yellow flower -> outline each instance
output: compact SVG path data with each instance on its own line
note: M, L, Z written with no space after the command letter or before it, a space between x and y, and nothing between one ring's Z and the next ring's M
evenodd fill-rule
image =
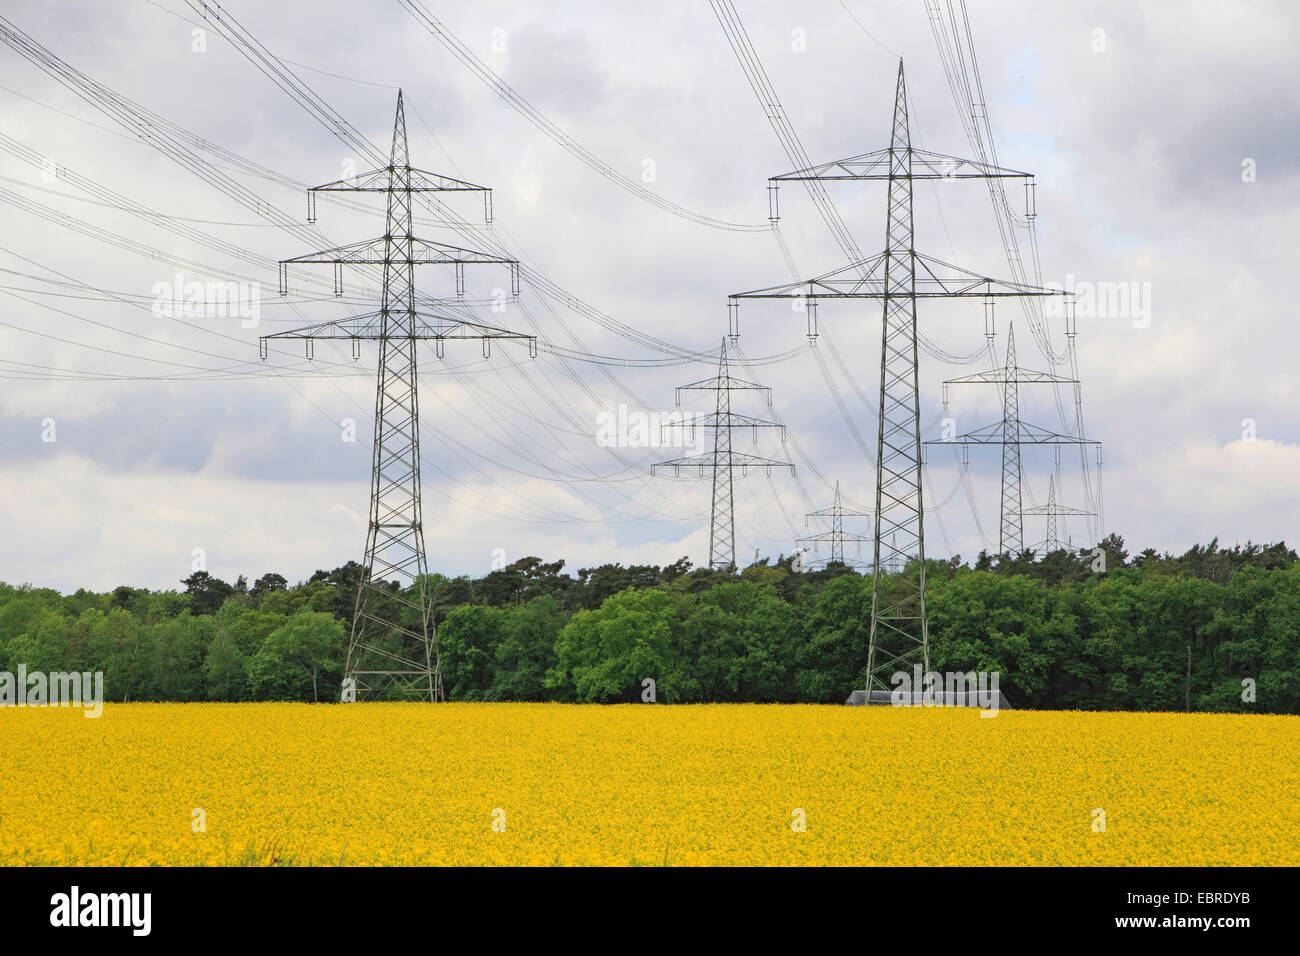
M968 710L749 705L375 704L274 704L107 704L100 719L58 708L0 708L0 865L749 865L973 864L1082 865L1300 865L1300 717L1003 711L990 720Z

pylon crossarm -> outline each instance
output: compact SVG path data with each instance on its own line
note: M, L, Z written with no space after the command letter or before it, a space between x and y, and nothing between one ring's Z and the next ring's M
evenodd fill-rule
M501 339L530 342L530 353L535 355L537 337L468 320L426 313L416 313L412 328L399 334L389 333L387 337L423 340L454 340ZM352 339L377 340L384 336L383 312L370 312L362 315L335 320L261 336L259 341L316 339L325 340L348 340Z
M1096 516L1096 511L1061 505L1037 505L1023 508L1023 514L1044 515L1061 515Z
M795 467L793 463L735 452L731 452L723 457L716 456L712 453L707 453L654 463L651 467L653 475L655 469L662 467L682 468L689 467L706 470L721 469L742 469L750 467L774 468L778 467L791 469L791 474L795 473Z
M883 253L873 257L856 261L813 278L750 291L730 294L730 300L776 298L786 299L803 297L811 302L823 297L832 298L887 299L897 295L898 291L887 287L886 267L890 258ZM1073 294L1067 290L1044 287L986 276L914 251L910 256L916 268L914 291L907 293L918 298L961 297L1067 296ZM893 259L910 257L905 251L893 255Z
M1000 368L947 380L942 384L1026 384L1045 383L1078 384L1080 380L1045 372L1040 372L1017 368L1011 370L1009 375L1006 369Z
M407 166L396 170L409 177L409 187L403 182L403 188L413 192L454 191L479 192L491 192L490 188L473 184L435 173ZM311 188L309 192L386 192L390 187L390 178L395 168L390 166L364 172L352 177L338 180Z
M1021 443L1100 445L1099 441L1062 433L1020 420Z
M1019 444L1039 444L1100 445L1098 441L1056 432L1021 420L1019 424ZM999 421L950 439L934 439L925 441L924 445L970 445L1003 444L1006 440L1003 431L1003 422Z
M995 296L1073 296L1073 291L987 277L940 259L920 253L913 253L917 269L916 282L923 288L934 288L939 291L931 293L918 290L917 295L974 295L979 294ZM987 286L984 291L978 291L981 285Z
M768 182L799 181L870 180L889 180L891 173L893 150L887 148L770 177ZM911 167L909 174L911 179L978 179L1001 178L1032 178L1032 174L983 162L912 148L909 155Z
M783 424L737 413L705 413L686 423L684 427L715 428L772 428L785 429ZM683 426L673 424L663 427L672 428L679 428Z
M801 295L812 300L819 296L831 296L848 294L836 291L836 282L847 281L836 279L840 275L852 271L859 272L858 282L883 282L883 268L886 254L880 254L853 262L843 267L813 278L749 291L734 293L728 297L732 300L747 298L796 298Z
M401 237L403 242L410 242L410 256L394 256L389 237L382 236L279 261L282 267L291 264L332 264L411 265L434 264L501 264L518 268L518 260L414 237Z
M873 513L855 511L835 506L806 513L806 518L821 517L871 517Z
M798 543L841 540L853 542L869 541L874 540L869 536L861 535L849 532L842 532L828 531L813 535L796 539Z
M675 391L679 393L684 390L706 390L711 391L721 389L734 390L758 390L770 393L770 387L726 375L727 376L719 376L677 387Z

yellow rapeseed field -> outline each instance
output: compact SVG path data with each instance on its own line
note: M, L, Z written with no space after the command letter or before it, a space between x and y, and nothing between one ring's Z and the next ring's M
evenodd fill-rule
M967 710L735 705L355 704L108 704L98 720L73 709L0 709L0 864L148 865L237 864L832 864L1298 865L1300 859L1300 717L1004 711L989 720Z

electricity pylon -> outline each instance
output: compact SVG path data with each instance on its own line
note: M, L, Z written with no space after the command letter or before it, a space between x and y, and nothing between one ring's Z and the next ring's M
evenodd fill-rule
M992 370L947 380L945 385L974 383L998 385L1003 390L1003 413L1001 421L972 432L945 439L926 441L926 445L936 444L969 445L998 444L1002 445L1002 465L999 554L1019 555L1024 550L1023 525L1021 447L1025 445L1095 445L1099 443L1032 425L1024 421L1019 414L1019 385L1029 383L1078 384L1076 379L1051 373L1021 369L1017 363L1013 324L1009 327L1004 366Z
M836 481L832 507L811 512L805 516L805 526L813 519L829 519L831 523L830 531L798 539L798 544L811 543L815 553L820 543L830 542L830 555L827 564L837 563L855 567L859 564L846 559L844 546L846 541L855 543L860 553L861 542L872 540L866 536L844 531L843 524L843 517L871 517L869 513L850 510L843 508L839 482Z
M917 299L979 296L989 303L996 297L1054 295L1064 292L987 277L915 252L913 229L913 181L1033 177L1027 173L911 147L903 63L900 59L889 148L776 176L769 183L845 180L881 180L889 183L884 252L809 280L731 295L732 334L738 334L739 299L803 297L809 307L809 335L815 334L815 304L821 297L877 299L882 302L879 421L877 447L872 609L867 668L867 691L891 689L890 674L918 660L928 671L929 655L925 595L925 570L918 370ZM887 576L889 568L916 565L915 579L905 573ZM779 218L776 190L769 186L772 219Z
M389 166L309 190L309 217L314 211L315 192L383 192L388 203L384 236L281 261L281 295L287 294L288 264L334 264L336 295L341 295L343 265L382 265L382 297L379 311L266 336L259 342L265 359L270 339L301 339L310 358L314 339L349 339L356 359L363 339L379 342L369 518L363 578L359 585L344 674L343 700L384 696L439 701L443 696L436 628L432 620L422 519L417 350L417 341L434 340L440 357L445 339L479 338L486 354L491 339L528 339L531 355L536 353L535 338L452 317L416 310L414 265L434 263L455 265L457 295L464 295L463 265L496 263L510 268L513 293L518 294L518 261L419 239L412 234L412 194L423 192L489 190L410 167L402 95L399 90Z
M695 419L692 426L713 431L713 451L656 463L651 466L651 475L660 467L671 467L676 477L684 466L697 468L701 477L707 469L712 474L712 500L710 526L710 569L735 569L734 472L738 469L743 477L750 467L764 467L770 475L772 468L790 468L794 474L794 464L733 451L732 430L738 428L751 428L756 442L759 428L780 428L784 439L784 425L731 412L731 392L735 390L760 390L766 393L767 405L771 404L771 388L730 376L726 342L724 337L720 352L718 373L715 377L676 388L676 401L680 406L680 393L685 390L712 391L716 393L715 412Z
M1056 478L1052 475L1049 479L1049 488L1047 501L1045 505L1027 507L1023 509L1024 514L1042 515L1046 517L1046 535L1042 542L1033 546L1033 550L1048 554L1061 549L1061 544L1059 538L1057 517L1062 515L1095 516L1096 512L1057 504L1056 496Z

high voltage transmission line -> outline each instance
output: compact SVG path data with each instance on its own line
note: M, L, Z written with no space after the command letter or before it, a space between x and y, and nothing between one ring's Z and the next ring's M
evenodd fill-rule
M356 356L361 339L377 339L379 347L369 519L366 549L344 674L344 698L379 697L393 693L435 701L444 699L424 540L420 461L417 341L434 339L440 350L445 339L481 338L485 347L492 338L528 339L532 337L416 311L415 265L447 264L455 267L457 294L464 294L464 265L506 265L517 282L517 261L420 239L412 233L412 196L422 192L487 190L410 166L402 96L399 91L388 166L313 188L317 192L383 192L388 203L384 236L281 261L282 271L290 264L333 264L338 275L344 265L381 265L383 282L379 311L263 337L262 346L270 339L350 339ZM281 293L288 293L282 278Z
M1044 516L1046 520L1045 536L1041 542L1032 546L1033 550L1048 554L1061 549L1062 544L1058 528L1058 517L1065 515L1081 516L1091 514L1083 509L1058 504L1056 496L1056 478L1054 474L1049 479L1049 489L1046 504L1027 507L1023 509L1023 514Z
M950 90L968 140L979 158L999 162L965 0L925 0L927 16ZM1016 235L1017 227L1027 232L1035 285L1042 283L1032 186L1027 185L1027 208L1024 216L1017 215L1008 201L1001 181L989 181L989 193L1008 265L1014 278L1025 281L1025 265ZM1022 305L1037 347L1053 366L1067 365L1075 382L1073 423L1069 422L1056 385L1052 387L1061 424L1081 439L1086 438L1075 338L1068 329L1065 354L1053 349L1045 315L1035 301L1023 300ZM1101 473L1097 471L1095 491L1085 446L1079 445L1081 475L1088 514L1096 512L1095 538L1100 538L1105 528L1101 505Z
M1013 322L1008 330L1004 364L1002 368L947 380L944 384L993 384L999 386L1003 399L1003 414L1000 422L963 434L927 441L925 445L948 444L963 446L1000 444L1002 452L999 553L1017 556L1024 550L1023 525L1021 447L1025 445L1045 445L1100 444L1024 422L1019 413L1019 386L1023 384L1077 384L1076 380L1051 373L1023 369L1017 363Z
M953 27L953 40L949 44L938 0L927 0L927 8L949 81L960 107L969 104L963 124L981 162L997 164L997 159L964 2L960 2L961 31L957 30L958 17L951 0L947 4ZM800 166L811 165L731 0L711 0L712 8L768 120L791 160ZM1027 285L1014 230L1017 225L1028 229L1033 258L1035 284L1041 285L1041 270L1035 229L1034 182L1031 176L1025 183L1026 212L1019 217L1008 204L1002 177L989 177L987 181L1014 281ZM821 182L804 182L810 197L843 251L852 260L858 259L857 246ZM1030 320L1036 341L1054 363L1063 360L1051 348L1042 311L1029 305L1040 301L1032 296L1020 298ZM1067 319L1067 349L1065 355L1075 376L1074 383L1076 435L1082 437L1082 404L1072 323ZM954 356L933 345L918 329L918 342L933 356L960 362L979 357L983 350L968 357ZM775 235L780 239L776 187L768 190ZM967 489L973 517L979 524L964 463L960 484ZM1086 460L1082 463L1085 489L1091 499L1091 483ZM843 404L832 382L827 382L843 415ZM781 249L793 271L793 260L782 240ZM816 333L815 313L809 313L810 331ZM967 79L966 62L974 73L974 86ZM961 65L960 79L955 75L956 63ZM849 430L857 437L856 427Z
M190 7L227 39L260 70L321 121L333 134L365 155L374 148L276 57L224 11L216 12L208 5L191 2ZM669 354L699 360L699 354L647 336L639 330L610 318L560 287L544 274L528 265L521 255L513 254L521 260L524 279L541 295L544 306L560 328L576 340L563 321L547 301L548 297L618 334ZM645 404L598 362L597 366L610 383L638 402ZM440 220L458 229L460 224L452 222L437 203L429 206ZM590 392L563 358L561 363L567 374L581 387ZM498 251L505 251L504 241L497 240ZM626 465L627 461L615 453L619 461Z
M860 563L846 558L845 547L846 542L854 543L860 551L861 542L870 541L869 537L844 530L843 521L844 517L874 517L869 512L846 509L842 502L839 481L835 485L833 503L830 507L811 512L804 517L806 523L814 519L830 521L830 530L798 539L798 544L811 544L816 555L821 544L829 544L829 556L824 560L827 565L839 564L855 568Z
M839 180L887 182L886 247L882 253L813 279L731 295L729 303L734 317L742 300L805 298L810 335L816 332L815 310L817 299L880 299L883 311L876 469L872 615L868 650L867 693L890 690L889 675L900 667L918 660L928 671L929 651L925 596L924 514L918 362L917 299L979 297L988 305L998 297L1054 295L1061 291L989 278L916 252L913 233L913 181L931 179L1028 178L1029 174L984 163L916 149L911 146L903 65L899 60L890 146L881 150L772 177L769 183ZM914 566L916 579L902 572Z
M505 102L533 125L572 155L604 177L627 191L667 212L694 223L720 229L751 232L765 231L771 228L768 223L746 224L730 222L702 214L670 202L602 161L543 115L525 99L507 85L462 43L418 0L399 0L413 18L421 25L459 61L490 88Z
M354 127L226 11L217 9L201 0L187 0L187 4L205 23L224 37L251 63L343 143L376 163L382 163L382 151L356 131ZM605 328L655 351L699 361L712 361L712 355L683 348L649 335L643 331L604 314L556 283L547 275L529 264L523 255L509 251L510 256L520 260L522 278L544 298L549 297ZM465 224L449 213L445 206L427 197L421 197L438 222L464 235ZM500 252L507 252L507 243L497 234L495 225L488 231ZM642 195L639 189L633 192L650 202L654 194ZM768 230L768 224L747 228Z
M233 188L219 173L194 155L194 150L215 147L157 116L150 114L75 70L25 35L7 29L0 31L0 37L15 43L36 62L94 105L101 108L130 130L146 130L150 135L141 134L147 143L157 148L209 183L215 183L232 198L261 215L274 210L273 206L250 193ZM239 164L242 169L254 166L246 161ZM571 372L574 381L584 388L580 379ZM282 182L286 177L273 176L275 182ZM625 467L631 467L631 463L619 458ZM296 224L294 219L287 217L284 221ZM536 387L528 377L529 387Z
M632 394L621 381L617 380L610 374L609 369L617 367L650 367L699 361L700 353L678 347L644 335L593 310L585 303L556 286L545 277L538 274L534 277L525 264L523 274L542 294L542 303L554 318L559 318L550 304L554 302L591 319L609 330L657 350L667 357L642 360L630 359L595 354L584 348L575 339L574 344L579 347L559 346L542 337L534 319L524 310L525 315L538 335L534 340L538 349L557 358L565 372L591 397L595 397L588 386L577 377L569 362L581 362L596 367L609 381L626 394ZM272 55L220 8L207 3L190 3L191 9L203 16L208 23L215 25L232 44L264 73L294 98L297 103L327 126L339 138L366 154L366 143L353 128L290 72L284 69L279 60ZM114 109L126 108L125 114L109 112L116 119L151 145L167 153L167 136L191 150L221 150L216 146L186 135L176 125L154 121L162 118L152 117L100 84L95 84L77 73L47 59L40 64L41 55L30 44L26 44L25 55L27 55L79 95L84 91L89 93L88 101L102 109L106 103ZM871 459L869 452L853 424L851 417L820 353L809 345L799 349L766 359L754 359L751 364L764 364L768 361L784 361L804 351L812 351L833 398L866 458ZM749 57L751 66L747 71L747 76L753 74L767 81L748 40L730 2L715 4L715 12L720 12L720 21L729 19L739 31L729 34L729 40L734 35L743 37L742 43L733 45L733 51L737 52L739 58ZM931 275L945 292L952 292L952 282L979 281L984 278L932 260L928 263ZM463 303L447 316L446 330L458 329L471 331L476 327L480 329L491 328L483 323L475 323L467 316L474 303ZM292 179L239 159L226 151L221 157L243 171L270 179L281 184L293 183ZM445 207L438 203L426 204L426 208L432 209L439 224L460 231L469 228L465 222L449 214ZM349 320L337 320L332 323L321 323L332 327L335 333L334 338L346 338L355 340L361 336L353 334L361 327ZM872 274L871 260L864 260L859 254L851 257L851 267L858 272L858 279L869 284L879 277ZM775 105L773 126L780 136L785 129L793 133L768 81L765 88L771 92L771 97L767 102ZM917 343L928 352L947 361L970 360L945 352L929 342L921 331L917 330ZM255 200L250 206L249 197L254 195L246 192L239 198L229 192L231 196L258 215L267 218L273 207L268 203ZM862 395L862 391L836 352L831 352L852 388L870 409L870 405ZM575 410L563 395L557 395L559 402L568 406L568 413L552 399L538 391L539 396L558 413L566 415ZM774 207L770 228L779 240L789 263L794 264L779 234L779 218ZM816 336L816 296L809 296L809 331ZM818 207L822 208L814 190L825 196L824 189L817 180L810 180L804 182ZM504 243L498 240L490 254L503 259L513 258L512 254L506 251ZM694 221L726 228L737 226L722 220L703 221L712 218L695 216ZM440 37L434 29L429 30L445 45L459 43L438 24L435 25L444 32ZM148 139L141 130L147 127L165 132L162 141ZM843 226L843 221L827 200L827 210L824 214L829 224L836 220ZM790 151L807 159L796 137L790 136ZM849 249L857 250L847 229L841 229L840 234ZM0 35L8 42L12 40L19 42L12 33L5 34L4 27L8 22L0 19ZM422 4L407 3L408 10L420 21ZM523 380L530 389L539 390L535 376L525 376ZM562 479L567 481L602 480L598 475L588 480L578 475L569 475ZM289 228L273 214L267 225L283 228ZM832 284L848 277L829 275L821 278ZM347 369L348 364L342 355L334 367L340 370ZM453 369L450 373L468 381L466 371ZM692 212L679 207L665 210L677 214ZM818 479L830 486L825 476L813 468L814 473ZM484 370L500 377L500 369L486 366ZM1068 353L1069 359L1074 362L1073 341L1071 337ZM811 167L811 163L802 160L796 165L803 170ZM508 88L501 84L500 95L513 94ZM1076 407L1081 408L1077 383L1075 389ZM521 400L523 407L533 414L529 401ZM582 434L574 419L572 433ZM626 469L631 463L616 455ZM968 487L968 480L963 472L962 487ZM166 222L179 223L172 217L164 217ZM202 174L199 168L190 166L193 171ZM775 188L778 184L774 182L772 195L775 200ZM925 291L917 292L918 297L925 297ZM1100 493L1100 475L1098 475L1098 497ZM1002 284L1009 287L1017 284L1013 282ZM667 208L658 202L653 202L662 209ZM653 201L652 197L640 196L648 201ZM568 331L561 321L556 324ZM925 283L925 276L920 276L920 283ZM547 382L548 387L554 389L554 384ZM168 154L180 161L179 157L174 154ZM82 84L81 90L77 90L77 84ZM822 289L821 295L830 294ZM513 108L520 109L518 105L512 104ZM544 129L548 136L552 133ZM689 215L682 218L693 218ZM416 197L418 201L424 197ZM511 333L521 335L525 333Z
M208 148L216 148L211 144L195 138L190 135L184 133L176 126L167 124L158 117L148 117L138 111L131 113L127 113L127 116L131 116L138 117L141 123L149 127L157 127L157 129L163 129L171 131L181 137L183 137L183 142L190 143L193 148L203 148L203 150L208 150ZM108 96L109 99L113 97L112 91L104 91L108 89L97 85L93 85L89 81L85 81L85 77L81 80L86 83L86 88L94 88L95 92L91 99L92 103L96 103L100 98L104 98L104 96ZM69 75L76 75L70 68L66 68L66 65L62 65L60 60L59 71L65 78ZM286 177L277 177L265 172L265 170L261 169L253 168L253 172L258 172L262 173L280 183ZM303 401L307 401L312 407L324 414L319 406L312 402L295 388L294 390L298 393L300 398L303 398ZM120 352L109 350L95 349L99 351L112 352L112 354L117 355L127 356L127 358L135 358L135 355L130 355L125 352ZM191 327L209 334L219 334L210 329L206 329L196 325ZM31 329L20 329L30 334L43 334ZM276 375L282 379L287 377L285 372L283 373L277 369ZM174 343L160 342L163 345L167 345L170 347L184 347L182 346L175 346ZM242 168L250 168L251 164L241 163ZM116 114L118 115L113 117L118 120L122 120L122 114ZM451 452L459 457L459 453L452 447ZM199 172L200 176L206 171L197 169L194 172ZM42 304L43 307L49 307L48 304L42 303L31 303L34 304ZM602 516L602 520L612 520L606 516ZM157 359L145 359L151 362L157 362ZM331 367L332 363L321 363L326 365L326 367ZM533 520L527 517L529 516L524 516L523 520ZM178 156L172 153L173 158L178 160ZM288 375L296 375L293 371L286 374ZM456 501L455 496L448 496L454 501ZM437 468L437 464L433 464L429 467ZM473 503L469 503L469 506L474 507ZM261 207L256 211L261 213ZM64 339L57 339L57 341L64 341ZM74 345L81 345L81 343L74 343ZM93 346L88 346L82 345L82 347L91 347ZM49 62L55 62L55 60L49 60ZM151 143L157 146L157 142ZM74 316L79 318L80 320L82 316ZM121 104L120 99L117 104ZM129 123L126 127L131 127ZM325 418L330 418L327 414ZM176 363L167 363L175 365ZM286 381L286 385L290 383ZM529 377L529 382L532 382ZM139 375L134 377L140 377ZM329 383L333 385L333 382ZM492 480L489 476L489 480ZM482 510L481 508L476 510Z
M731 392L738 390L764 391L769 407L771 390L765 386L731 376L728 362L726 338L720 348L717 376L677 388L677 404L682 391L711 391L715 393L715 411L692 420L690 427L713 432L712 451L659 462L651 466L652 475L659 468L671 468L675 476L684 468L695 468L701 476L708 471L712 481L712 501L710 519L710 552L709 565L711 569L731 570L736 567L735 544L734 483L735 471L745 475L749 468L764 468L769 474L774 467L794 469L794 464L734 451L733 432L737 429L752 429L756 441L759 428L779 428L784 434L784 425L737 413L731 411Z
M764 113L793 168L808 168L812 163L784 108L740 17L730 0L711 0L711 5L741 68ZM861 259L861 252L825 186L818 180L805 180L802 184L845 257L851 263ZM850 433L869 465L875 468L875 459L848 412L820 354L814 351L821 372ZM839 355L830 338L815 322L815 316L810 316L810 330L826 343L843 374L866 408L871 419L876 419L878 411L865 397L861 388ZM968 364L979 359L986 349L963 355L953 353L939 346L923 330L917 329L918 345L933 357L954 364ZM801 275L779 228L777 186L769 186L769 201L774 234L793 279ZM961 489L980 538L984 537L972 484L967 473L962 471L954 490Z
M287 92L301 105L307 106L335 135L364 152L370 146L359 138L354 129L289 71L280 66L277 59L240 26L226 11L220 11L219 17L210 7L194 4L193 8L207 18L210 11L217 18L205 20L217 29L245 55ZM616 324L581 301L560 289L544 276L525 267L525 276L545 295L556 295L563 304L624 336L645 338L641 333L621 323ZM271 171L259 170L244 159L239 165L279 182L293 180ZM667 348L687 361L696 359L698 353L688 353L655 340L650 343L655 347ZM754 360L754 364L765 364L769 361L781 361L807 349L799 349L781 356ZM566 361L576 354L571 352L561 355L563 367L575 382L582 384ZM563 321L543 297L543 304L561 327L565 328ZM625 386L602 368L602 373L615 385L626 392ZM463 224L454 221L439 207L439 216L447 222L458 226ZM205 148L210 144L192 137L195 147ZM547 343L541 342L541 349L552 351ZM594 364L605 364L598 356ZM579 361L583 358L582 353L576 353ZM620 458L626 468L628 463Z

